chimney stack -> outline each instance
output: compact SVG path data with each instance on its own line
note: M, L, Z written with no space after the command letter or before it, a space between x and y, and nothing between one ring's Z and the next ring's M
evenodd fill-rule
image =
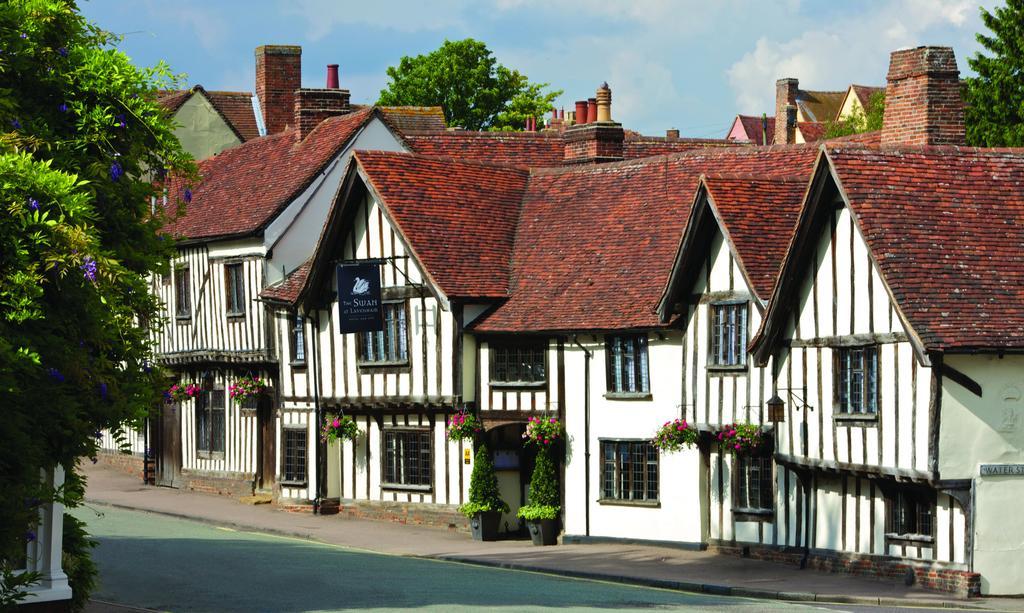
M795 144L796 112L797 95L799 83L797 78L784 78L777 80L776 86L775 130L774 139L774 144ZM792 107L792 118L790 114L790 107Z
M260 106L267 135L283 131L294 122L295 91L301 87L301 47L290 45L266 45L255 48L256 70L256 93Z
M588 124L588 109L587 102L584 100L575 102L575 123L579 125Z
M892 52L888 74L881 141L882 145L964 145L966 141L963 103L961 98L958 67L951 47L922 46Z
M680 131L674 128L666 130L666 140L676 140L680 138Z
M611 91L607 83L605 82L597 89L595 102L596 104L596 121L601 122L611 122Z
M581 101L577 102L577 118L581 114L585 119L563 132L564 144L564 164L581 164L619 161L623 159L624 133L621 124L612 121L610 108L611 102L611 90L605 82L597 89L596 97L585 102Z
M350 112L350 90L338 88L338 72L336 63L327 66L327 88L321 89L304 88L296 90L294 100L294 124L297 128L297 138L301 141L323 121L330 117Z

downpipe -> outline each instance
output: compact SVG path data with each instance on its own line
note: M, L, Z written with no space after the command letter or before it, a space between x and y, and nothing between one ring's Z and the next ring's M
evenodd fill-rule
M319 514L323 490L324 474L322 463L324 455L322 448L324 444L317 435L320 425L323 421L322 410L320 400L320 388L321 382L318 340L319 342L319 311L317 310L312 318L315 327L312 337L312 368L314 377L313 388L315 415L315 421L313 432L316 442L314 448L314 464L316 468L315 493L313 504L313 515Z

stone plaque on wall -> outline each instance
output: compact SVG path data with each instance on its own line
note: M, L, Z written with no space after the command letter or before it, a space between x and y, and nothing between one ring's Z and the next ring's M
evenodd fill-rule
M980 476L1013 476L1024 477L1024 464L982 464L980 467Z

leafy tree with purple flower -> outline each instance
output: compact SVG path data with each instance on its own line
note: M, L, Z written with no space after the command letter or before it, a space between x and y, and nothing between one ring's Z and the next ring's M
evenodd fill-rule
M157 303L149 289L151 274L167 272L174 245L159 234L168 214L162 207L151 208L151 199L162 195L146 170L164 168L177 176L194 177L195 167L176 139L167 113L155 102L155 90L174 87L178 80L164 64L140 70L116 47L118 39L82 18L73 0L9 0L0 4L0 231L0 392L5 400L0 423L0 580L7 583L25 549L25 538L39 507L25 500L79 504L84 490L75 471L79 457L94 457L98 449L97 430L120 432L141 424L167 384L161 369L153 367L149 333L136 322L158 317ZM62 464L69 473L67 486L58 490L41 483L40 473ZM88 598L89 577L73 577L76 603ZM0 595L9 594L10 583L0 587Z

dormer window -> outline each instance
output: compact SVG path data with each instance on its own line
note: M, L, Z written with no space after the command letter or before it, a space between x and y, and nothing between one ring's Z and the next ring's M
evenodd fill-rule
M834 348L834 402L838 413L852 415L875 415L878 410L878 346L870 346Z
M709 365L715 367L742 367L746 365L747 328L748 308L747 302L715 304L710 305L711 319Z

